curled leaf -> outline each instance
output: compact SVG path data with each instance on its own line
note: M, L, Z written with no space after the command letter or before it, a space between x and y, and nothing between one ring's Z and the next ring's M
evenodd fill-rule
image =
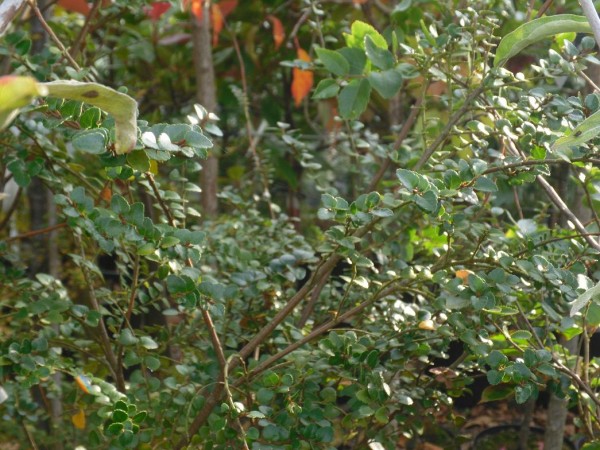
M118 155L130 152L135 146L137 139L137 102L129 96L113 89L97 83L86 83L72 80L43 83L39 85L46 88L49 96L64 98L84 102L100 108L113 116L115 120L115 150Z
M586 18L583 16L566 14L539 18L526 23L504 36L497 48L493 66L497 67L502 65L509 59L530 45L545 38L558 34L571 32L584 33L591 33L591 28Z
M291 92L296 106L300 105L302 101L309 93L312 88L314 79L314 75L312 71L300 69L295 67L294 69L293 67ZM311 59L307 52L301 48L297 48L297 58L303 61L310 62Z

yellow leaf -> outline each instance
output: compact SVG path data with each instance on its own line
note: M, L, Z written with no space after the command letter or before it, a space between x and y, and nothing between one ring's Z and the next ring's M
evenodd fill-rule
M429 319L421 321L418 325L418 328L422 330L435 330L435 326L434 322L430 319Z
M76 414L71 417L72 422L77 429L84 429L86 425L86 417L83 409L79 409L79 410Z

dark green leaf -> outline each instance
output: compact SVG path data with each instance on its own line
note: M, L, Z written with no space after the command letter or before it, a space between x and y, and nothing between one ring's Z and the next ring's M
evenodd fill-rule
M342 89L338 97L340 116L346 119L357 119L366 109L370 96L371 87L369 83L366 79L355 79Z

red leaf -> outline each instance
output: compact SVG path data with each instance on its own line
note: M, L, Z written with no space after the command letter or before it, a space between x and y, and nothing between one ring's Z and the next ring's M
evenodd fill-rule
M304 70L297 68L293 68L291 91L296 106L299 106L304 98L308 95L313 85L313 80L314 76L312 71ZM307 52L301 48L297 48L297 58L303 61L310 62L311 59Z
M238 2L238 0L223 0L218 3L218 5L220 9L223 16L223 17L227 17L237 6Z
M146 15L153 21L159 20L162 15L167 11L168 11L171 5L170 2L164 1L154 2L151 6L146 8L145 11Z
M273 37L276 50L280 47L283 42L285 38L285 31L281 21L273 15L268 15L267 18L271 23L273 28Z
M89 13L90 9L89 4L84 0L59 0L58 5L68 11L80 13L86 15Z

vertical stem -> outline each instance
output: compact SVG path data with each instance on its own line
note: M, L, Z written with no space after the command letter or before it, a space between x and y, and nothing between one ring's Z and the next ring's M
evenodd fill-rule
M580 4L585 15L592 29L596 42L600 47L600 18L597 12L592 0L580 0Z
M212 52L212 48L210 32L210 1L204 1L203 6L203 15L201 21L192 16L193 26L192 36L193 48L193 56L196 79L196 100L209 112L215 112L217 108L216 88ZM202 164L203 168L200 183L202 191L201 200L204 214L209 217L217 214L218 208L218 181L219 161L213 150Z

